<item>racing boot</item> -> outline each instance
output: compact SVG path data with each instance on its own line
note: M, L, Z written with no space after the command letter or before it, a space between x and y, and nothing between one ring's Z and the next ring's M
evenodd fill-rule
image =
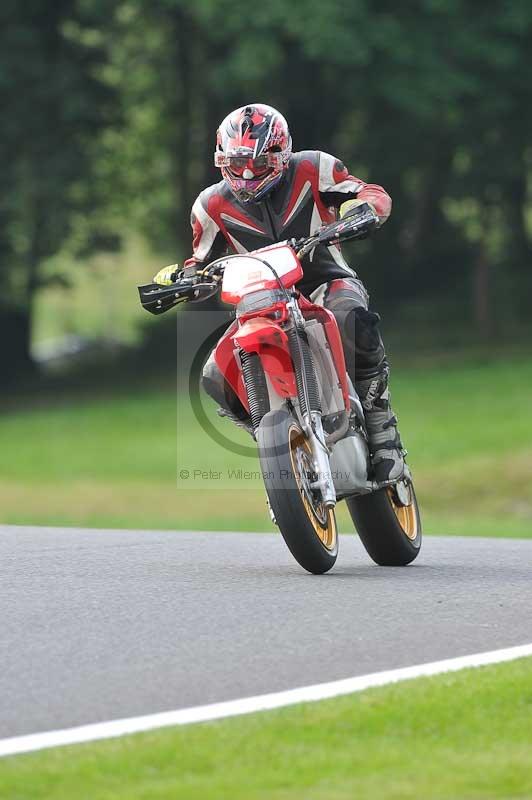
M402 479L405 469L404 459L406 452L403 448L397 428L397 419L391 410L388 382L389 369L386 363L377 375L357 380L355 386L364 410L368 439L374 474L375 481L384 486Z

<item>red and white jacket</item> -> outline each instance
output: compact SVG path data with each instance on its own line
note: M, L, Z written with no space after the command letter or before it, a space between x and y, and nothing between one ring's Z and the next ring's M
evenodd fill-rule
M193 232L193 256L185 262L185 267L205 265L227 252L243 253L291 238L307 237L315 232L322 224L334 221L341 203L356 198L368 201L374 206L382 224L389 216L391 209L391 198L381 186L367 183L351 175L341 161L330 155L319 151L302 151L292 155L288 168L280 184L261 201L242 204L234 196L224 181L209 187L200 194L192 208L191 221ZM330 246L320 245L303 259L304 276L297 287L307 295L324 282L356 275L345 261L338 245Z

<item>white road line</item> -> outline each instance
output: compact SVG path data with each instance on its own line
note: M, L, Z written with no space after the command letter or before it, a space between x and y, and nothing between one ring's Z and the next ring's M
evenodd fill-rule
M130 718L114 720L54 731L26 735L0 740L0 757L35 751L48 748L112 738L165 727L190 724L274 709L300 703L316 701L354 693L370 688L415 678L509 661L532 655L532 643L518 646L365 675L279 692L212 704Z

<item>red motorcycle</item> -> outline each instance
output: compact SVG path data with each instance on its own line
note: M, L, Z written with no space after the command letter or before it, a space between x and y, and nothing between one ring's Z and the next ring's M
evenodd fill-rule
M151 284L139 288L143 308L157 315L182 302L199 302L216 293L221 286L221 300L236 307L236 319L215 347L215 362L250 416L272 519L298 563L311 573L325 573L335 564L338 551L338 534L334 510L337 502L345 499L355 527L369 555L377 564L394 566L410 564L419 553L422 536L420 516L411 475L407 467L402 480L382 488L374 482L362 406L346 370L338 324L330 311L309 301L294 287L303 276L301 259L320 243L330 244L365 237L377 221L369 206L361 206L358 214L326 226L307 239L287 241L245 254L229 255L215 261L191 277L180 277L169 288Z

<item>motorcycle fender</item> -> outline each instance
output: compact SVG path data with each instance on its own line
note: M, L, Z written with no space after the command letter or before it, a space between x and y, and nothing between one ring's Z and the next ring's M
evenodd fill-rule
M249 411L249 406L246 389L243 380L240 363L235 354L235 346L233 342L233 335L237 329L237 323L233 322L225 332L215 348L214 354L215 362L223 375L226 381L238 397L246 410Z
M284 398L297 396L297 389L292 361L289 349L288 338L284 330L271 319L263 317L247 320L232 337L236 346L249 353L257 353L261 361L264 370L277 394Z

